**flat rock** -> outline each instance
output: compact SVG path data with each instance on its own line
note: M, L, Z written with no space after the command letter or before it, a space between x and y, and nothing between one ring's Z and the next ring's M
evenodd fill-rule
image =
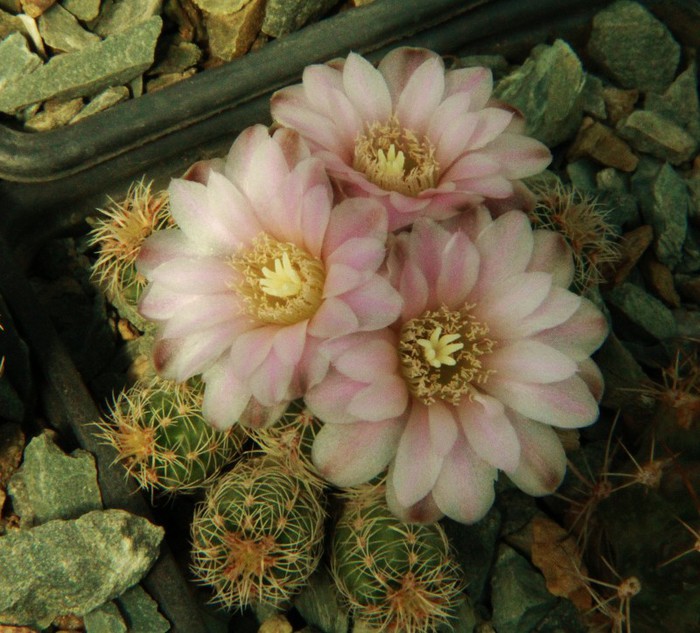
M16 80L16 78L25 76L43 64L41 57L30 51L26 39L19 33L12 33L0 43L0 91L3 91L6 85Z
M163 23L159 16L155 16L123 33L112 36L81 51L55 56L46 64L17 80L0 93L0 112L12 113L29 104L52 98L71 98L81 96L91 96L110 86L126 83L140 74L153 64L155 46Z
M37 24L44 43L56 51L63 52L79 51L95 43L100 41L100 37L84 29L78 22L74 15L58 4L52 7L39 18Z
M238 12L247 4L252 0L193 0L196 5L202 10L213 15L226 15Z
M77 18L84 22L89 22L97 18L100 12L101 0L62 0L61 4Z
M580 61L569 45L561 40L556 40L552 46L538 46L521 67L502 79L497 85L494 91L495 97L518 108L525 116L527 134L536 138L551 147L557 145L571 137L577 130L582 119L585 78Z
M21 5L23 12L33 18L37 18L57 2L57 0L21 0Z
M663 341L673 337L677 335L677 326L671 311L660 301L635 284L628 282L624 282L610 291L606 296L606 301L609 306L618 310L636 330L650 338Z
M666 26L641 5L630 0L619 0L595 15L587 50L592 59L604 69L609 76L623 88L635 88L641 91L664 92L673 81L680 57L680 47Z
M611 86L608 86L603 89L603 98L605 102L607 117L608 121L613 125L617 125L617 123L631 114L639 98L639 91L635 89L622 89Z
M167 49L162 59L153 68L149 70L149 75L155 75L171 73L182 72L196 65L202 56L202 52L196 44L189 42L178 42L170 45Z
M20 425L16 423L2 423L0 426L0 489L4 489L12 476L20 465L24 449L25 437Z
M598 77L586 72L584 86L582 93L582 107L584 112L591 115L600 120L604 120L607 115L606 103L604 99L604 88L603 81Z
M700 143L700 105L698 91L697 66L694 61L689 67L678 76L663 95L652 93L647 94L644 103L644 109L654 112L677 124L692 136Z
M2 40L12 33L17 32L22 32L25 30L23 21L17 16L11 13L9 13L0 9L0 40Z
M680 298L676 290L672 274L669 268L659 262L653 257L648 256L642 259L642 272L648 288L653 292L655 296L663 301L668 306L672 308L676 308L680 307Z
M84 621L85 633L127 633L127 626L119 611L118 607L112 602L108 602L85 615L83 619Z
M119 596L115 601L127 624L129 633L167 633L170 629L170 623L159 613L157 602L139 585L135 585Z
M53 441L46 432L34 438L26 447L22 465L11 479L8 490L13 500L15 510L22 518L22 525L41 524L54 519L66 519L75 518L89 511L103 508L97 480L97 475L94 458L89 452L79 449L67 456Z
M682 163L692 158L697 149L697 142L695 138L674 122L653 111L636 110L619 124L617 130L620 136L629 142L632 147L641 152L645 152L675 165Z
M163 0L122 0L107 5L101 14L98 22L94 28L94 32L103 37L126 31L154 16L161 14Z
M673 270L682 258L682 251L687 233L687 219L690 200L686 184L679 174L667 163L660 166L654 161L647 159L642 163L632 179L632 189L639 203L641 212L645 222L654 228L654 250L659 261Z
M278 37L296 31L315 18L319 17L332 8L337 4L337 0L268 0L266 5L264 21L262 27L262 32L273 37Z
M85 615L107 601L114 598L139 581L155 561L164 530L145 519L121 510L111 509L90 512L74 520L53 520L32 529L14 531L0 538L0 569L4 570L0 578L0 621L7 624L48 626L56 616L64 614Z
M117 86L108 88L91 99L89 103L82 108L69 122L72 124L104 110L116 104L129 98L130 94L129 89L125 86Z
M265 0L250 0L239 12L228 14L216 14L208 15L205 20L206 27L209 38L209 47L211 56L227 61L243 55L249 50L259 33L263 22L265 7Z
M183 72L162 74L148 81L146 85L146 92L150 93L155 92L166 87L188 78L196 74L196 69L193 68Z
M604 277L609 280L612 284L617 285L624 281L635 267L647 249L653 241L654 234L652 226L644 225L636 228L622 235L619 245L619 256L618 260L611 271L605 271Z
M583 121L576 137L569 150L568 156L571 161L581 157L591 158L602 165L615 168L625 172L631 172L635 170L639 161L638 157L634 154L628 144L618 136L610 128L603 124L587 117Z
M65 101L63 100L54 100L46 102L43 110L26 119L24 127L29 130L40 132L48 131L65 125L69 123L83 107L84 103L82 97ZM56 104L51 107L47 108L47 104Z

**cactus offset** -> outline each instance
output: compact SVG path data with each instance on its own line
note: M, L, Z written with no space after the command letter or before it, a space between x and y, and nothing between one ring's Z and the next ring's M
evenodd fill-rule
M208 492L205 500L198 506L192 523L193 559L192 568L196 577L214 590L214 601L228 608L242 608L253 603L279 606L301 589L317 566L322 552L324 512L315 487L308 486L284 461L263 455L257 455L238 464L221 478Z
M216 477L222 468L240 455L244 438L239 430L218 431L206 423L201 412L203 388L199 381L177 384L158 379L142 380L119 395L112 406L109 418L98 423L102 438L117 449L118 459L137 480L141 487L154 491L186 493L207 485Z
M332 542L331 567L336 585L357 618L380 631L394 631L402 633L429 633L453 618L462 597L463 584L460 569L452 557L446 535L439 524L423 525L402 523L385 506L383 485L367 485L348 495L341 515L336 525Z

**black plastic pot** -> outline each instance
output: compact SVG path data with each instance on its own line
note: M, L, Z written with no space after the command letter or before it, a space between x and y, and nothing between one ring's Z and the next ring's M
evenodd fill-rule
M111 467L112 454L96 442L87 426L98 416L98 409L45 313L41 311L21 270L46 240L74 227L109 195L119 198L133 179L144 175L162 185L197 160L225 153L238 132L250 124L269 121L269 97L274 90L299 80L303 67L357 50L377 60L391 47L406 44L428 47L442 54L501 53L515 61L525 56L534 44L560 37L575 42L585 40L593 13L613 0L377 0L372 5L338 15L275 42L225 66L205 72L166 89L117 106L70 127L45 133L31 134L0 126L0 291L31 350L42 385L41 390L48 419L57 429L74 435L81 445L96 454L106 506L124 508L148 517L149 505L124 482L121 471ZM172 555L167 549L145 583L178 633L206 633L208 629ZM700 47L700 0L648 0L644 3L657 13L686 44Z

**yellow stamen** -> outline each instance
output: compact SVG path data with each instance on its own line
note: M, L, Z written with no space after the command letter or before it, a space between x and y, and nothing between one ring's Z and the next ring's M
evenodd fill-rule
M441 336L442 331L442 327L436 327L433 331L429 339L419 339L415 342L424 348L424 352L425 360L433 367L438 368L443 365L454 366L456 361L452 354L465 346L461 343L453 343L462 336L458 333Z
M274 272L267 267L263 267L262 272L264 278L259 282L263 292L276 297L292 297L298 295L302 287L302 279L292 265L288 253L284 252L281 258L277 257L274 261Z
M404 155L403 151L396 151L396 147L392 142L386 154L381 147L377 153L377 158L378 168L388 177L399 177L403 178L404 174L405 155Z

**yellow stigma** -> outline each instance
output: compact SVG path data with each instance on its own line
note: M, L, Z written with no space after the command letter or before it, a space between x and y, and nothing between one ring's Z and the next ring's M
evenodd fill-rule
M235 254L229 260L230 265L238 274L238 281L234 284L242 299L247 312L253 317L265 323L281 325L290 325L312 317L322 302L325 272L322 262L295 244L279 242L266 234L262 234L252 241L251 247Z
M398 348L402 373L411 394L429 406L438 399L456 405L464 397L471 397L475 385L484 384L492 372L484 367L483 360L493 349L496 342L488 337L489 328L474 318L470 311L474 306L465 306L460 310L450 310L443 306L436 311L428 311L404 324L401 330Z
M439 176L439 166L434 156L435 148L427 137L420 138L409 129L401 127L397 118L393 115L387 123L375 122L367 125L365 133L358 135L355 144L353 167L364 174L369 181L386 190L399 192L411 196L416 196L422 191L436 186Z
M437 326L433 331L429 339L419 339L415 342L424 348L424 352L425 360L433 367L438 368L443 365L454 366L456 361L452 354L465 346L461 343L454 343L462 336L458 333L441 336L442 332L442 327Z
M263 292L276 297L292 297L298 295L302 288L302 279L293 267L288 253L284 252L281 258L277 257L274 261L274 271L264 266L261 273L265 276L259 282Z

